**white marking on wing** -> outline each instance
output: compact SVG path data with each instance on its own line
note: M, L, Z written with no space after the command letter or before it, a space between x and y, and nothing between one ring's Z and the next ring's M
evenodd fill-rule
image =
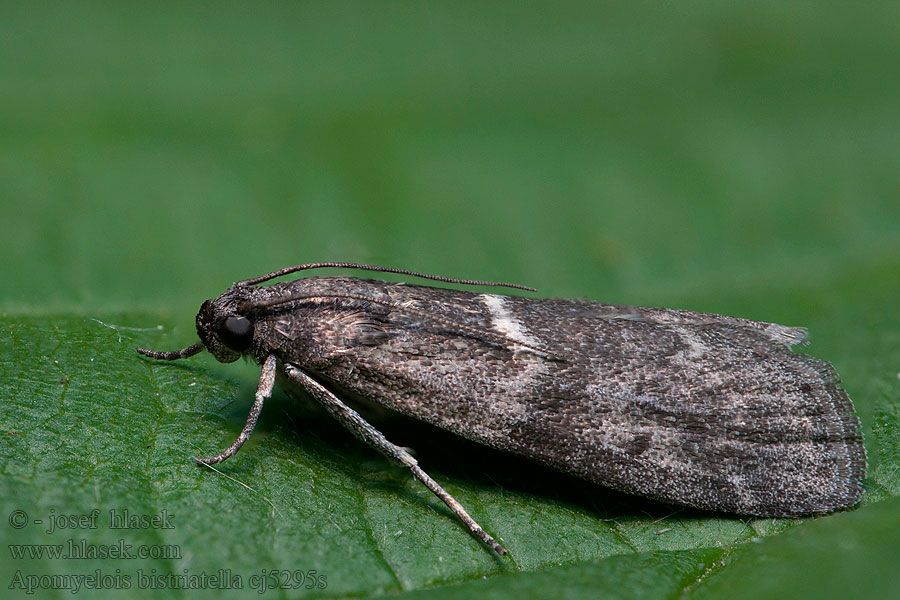
M506 308L505 299L501 296L489 294L482 294L481 298L491 314L491 325L495 330L513 341L540 347L541 342L529 334L524 325Z
M681 337L681 341L687 344L687 348L680 354L688 361L692 361L709 355L710 351L709 347L703 342L699 336L685 328L679 331Z
M769 324L763 331L774 341L790 346L797 344L805 344L807 340L807 333L805 329L800 327L788 327L777 324Z

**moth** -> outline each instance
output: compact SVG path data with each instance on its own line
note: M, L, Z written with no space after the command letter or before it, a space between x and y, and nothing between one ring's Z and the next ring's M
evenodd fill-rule
M445 278L406 270L351 263L325 262L294 266L236 283L217 298L204 301L195 320L200 342L173 353L136 349L150 358L169 360L191 357L205 349L224 364L248 356L262 366L256 397L242 432L229 449L199 462L212 465L233 456L249 437L277 378L290 394L303 389L351 432L391 460L410 469L414 477L438 496L478 538L502 555L507 551L477 524L464 508L421 468L408 450L391 442L341 398L366 400L498 449L519 455L594 483L662 501L742 515L789 517L836 511L859 501L866 470L865 448L854 408L830 364L790 350L807 339L804 329L714 314L553 298L539 299L337 276L309 277L262 286L264 282L292 273L325 266L404 274L450 283L532 289L511 284Z

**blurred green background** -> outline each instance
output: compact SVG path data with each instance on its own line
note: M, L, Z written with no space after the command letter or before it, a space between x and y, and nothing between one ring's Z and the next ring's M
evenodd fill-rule
M180 544L191 557L151 563L161 573L231 568L246 576L255 569L315 569L328 575L328 589L268 591L271 596L413 593L427 596L519 593L616 597L822 597L900 589L900 502L900 315L900 4L816 2L548 3L5 3L0 8L0 334L0 496L4 511L76 513L121 506L147 514L166 509L198 520L173 532L129 532L131 541ZM277 396L265 412L259 434L223 471L256 488L271 504L190 463L189 454L218 450L239 432L254 387L254 366L223 367L205 356L180 365L157 365L131 355L135 344L167 349L194 343L193 316L202 300L221 293L231 282L292 264L321 260L372 262L458 277L507 280L537 286L541 294L694 309L811 327L811 353L834 362L860 412L871 460L866 500L858 510L817 520L744 522L630 499L570 481L447 438L434 450L429 429L395 427L391 439L419 449L419 460L513 551L510 561L493 558L415 485L313 410ZM148 568L144 562L21 560L0 567L4 587L17 574ZM5 543L44 543L57 537L3 525ZM134 585L108 597L153 594ZM110 544L119 536L101 528L93 541Z

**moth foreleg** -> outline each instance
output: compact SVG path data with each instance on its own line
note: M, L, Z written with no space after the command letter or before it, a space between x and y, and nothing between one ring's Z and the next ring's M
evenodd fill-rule
M360 439L377 450L388 458L410 469L415 477L444 502L466 525L475 535L499 554L504 555L508 552L479 526L459 503L434 480L418 466L416 459L402 448L388 441L383 434L366 421L354 410L342 402L336 395L292 364L285 364L285 375L300 385L322 404L324 408Z
M275 355L270 355L263 364L260 378L254 402L241 433L228 449L212 457L198 459L198 462L209 465L222 462L234 455L249 438L255 426L262 409L264 401L271 396L274 384L277 361Z

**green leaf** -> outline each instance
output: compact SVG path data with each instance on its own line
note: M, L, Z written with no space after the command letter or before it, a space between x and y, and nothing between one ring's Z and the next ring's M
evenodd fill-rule
M242 597L287 575L298 589L267 589L267 597L403 595L592 598L885 597L898 588L900 467L900 179L900 77L900 22L895 5L684 5L516 5L490 2L413 5L274 4L252 11L241 5L87 3L0 8L0 182L0 282L0 499L4 513L0 583L16 597L71 597L74 586L91 597L169 597L175 588L224 587L222 597ZM237 437L252 400L259 368L251 364L220 365L207 354L170 364L135 354L137 344L167 351L196 342L191 320L200 303L239 279L312 260L358 260L457 276L535 284L543 295L687 308L809 327L813 344L804 350L835 365L861 416L870 462L863 503L849 512L801 520L739 519L631 498L560 475L405 419L375 415L389 440L415 449L420 463L511 551L501 559L480 544L435 497L335 424L316 404L275 393L246 447L216 470L197 466L191 458L220 451ZM45 554L71 542L107 556L58 558ZM110 514L159 519L114 530ZM124 548L148 557L115 557Z
M802 556L811 580L825 583L841 572L873 574L871 564L884 565L900 546L892 511L876 500L894 497L897 486L899 412L885 392L896 383L872 370L899 359L893 340L897 322L860 324L853 315L821 315L835 338L848 334L834 355L853 355L858 345L881 360L859 362L848 386L864 414L874 414L877 427L869 439L872 467L865 504L853 513L797 521L762 519L746 521L673 507L616 494L470 444L408 420L381 419L388 439L419 449L419 460L512 552L509 559L498 558L479 543L429 492L351 437L317 407L278 395L268 403L253 438L237 456L214 471L194 465L191 457L212 454L228 445L240 430L253 393L253 375L237 380L207 355L175 363L159 363L136 355L135 344L170 349L192 341L151 315L122 313L100 319L70 316L5 316L0 357L3 404L2 498L9 510L24 510L32 520L100 511L96 529L66 529L47 533L45 525L6 531L14 544L130 544L178 552L175 559L53 561L45 558L4 561L4 581L12 581L16 574L122 572L138 587L140 573L211 574L228 567L247 586L260 569L314 571L326 577L328 594L361 595L461 583L495 575L499 578L445 589L440 594L500 593L510 589L568 590L573 596L604 583L607 593L641 597L710 590L760 590L749 582L767 572L767 589L795 581L792 566L773 582L769 562L792 565ZM876 273L859 273L842 288L827 290L827 296L852 301L863 285L875 299L892 297L900 286ZM111 510L134 515L172 515L173 529L111 529ZM885 577L865 578L867 586L886 587ZM869 305L854 303L865 314L871 314Z

